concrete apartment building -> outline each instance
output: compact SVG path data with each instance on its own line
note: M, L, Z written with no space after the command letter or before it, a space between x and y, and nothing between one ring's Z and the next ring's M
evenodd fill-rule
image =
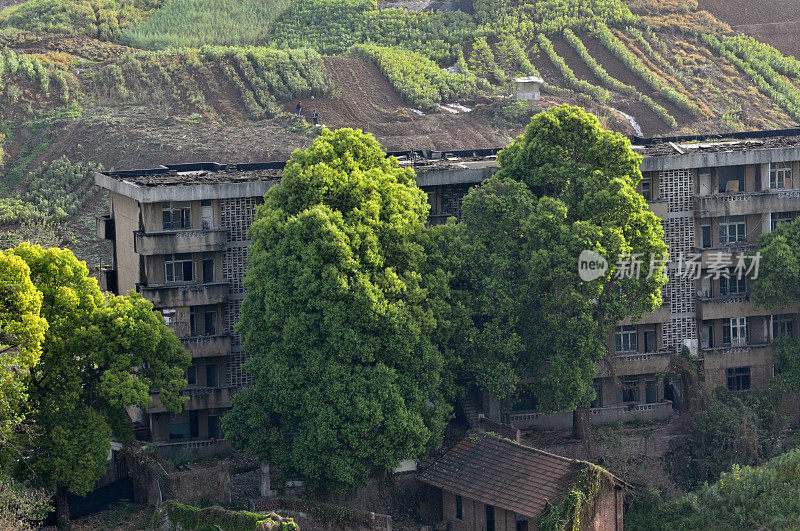
M598 397L591 410L593 423L669 417L681 391L666 378L671 354L687 347L701 362L705 384L740 389L760 386L774 375L769 340L779 333L797 333L797 306L767 310L755 308L749 298L749 282L712 277L720 254L752 250L759 235L796 216L800 210L800 130L727 135L709 140L693 137L665 139L634 139L634 149L645 157L641 166L644 178L638 189L663 224L671 258L663 306L636 322L622 322L607 342L614 366L600 362L595 383ZM97 173L95 183L110 192L111 214L98 220L98 236L113 240L113 265L101 275L104 287L119 294L134 288L154 303L175 330L193 357L186 394L191 397L180 416L168 415L156 401L141 418L153 441L182 448L206 445L211 438L220 438L219 417L230 405L230 391L247 383L248 377L241 367L247 356L234 329L244 291L242 284L249 242L246 234L266 190L279 182L283 163L232 165L207 163L163 166L156 169ZM431 206L430 224L461 214L461 201L468 190L497 171L492 150L472 152L394 154L417 173L417 183L427 192ZM521 402L511 414L510 421L518 427L571 425L571 414L541 415ZM698 260L702 268L698 279L681 275L679 257ZM487 396L481 405L490 418L500 413Z

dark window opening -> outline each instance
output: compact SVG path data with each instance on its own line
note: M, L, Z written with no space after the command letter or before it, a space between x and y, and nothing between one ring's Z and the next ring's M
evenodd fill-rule
M215 335L217 326L217 311L206 311L204 315L205 335Z
M220 420L219 416L214 415L208 417L208 434L209 438L216 439L221 439L221 427Z
M728 166L717 168L717 172L719 185L719 192L723 193L727 192L731 193L744 191L744 176L745 170L744 166Z
M750 389L750 367L740 367L736 368L731 368L727 369L727 386L729 390L743 390Z
M494 507L490 505L485 505L486 523L486 531L495 531L495 514Z
M204 259L202 263L203 271L203 283L209 283L214 281L214 259Z
M166 202L162 204L162 226L163 230L174 230L191 229L190 202Z
M455 515L456 519L463 520L463 500L462 496L458 495L456 495L456 513Z
M206 381L207 379L206 387L219 387L219 373L217 364L206 364Z
M620 392L620 402L639 402L639 397L638 380L629 380L627 381L623 381L619 384L621 385Z

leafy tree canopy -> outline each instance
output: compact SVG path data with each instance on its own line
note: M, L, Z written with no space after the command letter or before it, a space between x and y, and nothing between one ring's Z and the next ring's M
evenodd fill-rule
M40 315L42 296L30 280L30 270L26 263L19 257L9 253L0 253L0 441L4 441L13 426L22 420L26 403L25 380L31 368L38 363L47 323Z
M27 384L31 411L29 418L35 428L31 433L20 435L16 445L22 448L22 457L16 460L16 472L19 477L34 484L56 487L81 495L89 491L104 472L111 437L125 438L127 422L125 406L146 407L150 401L149 390L158 390L161 399L170 410L179 411L181 403L179 392L186 384L184 372L189 363L188 356L161 316L153 312L151 303L134 293L119 297L103 295L84 264L67 250L22 244L4 254L9 257L21 259L29 269L30 279L41 294L41 316L50 324L45 333L39 363L31 368Z
M279 467L285 475L300 475L314 489L341 490L359 486L371 473L390 470L403 459L418 457L440 442L449 410L443 394L443 356L430 338L435 335L438 295L427 288L443 278L442 272L425 268L424 223L428 209L425 194L414 184L414 174L389 158L371 135L349 129L324 130L309 148L294 153L286 167L281 185L269 190L252 226L247 291L239 327L252 358L246 366L256 383L235 396L233 410L223 419L227 438L235 447Z
M634 188L642 177L639 168L640 157L632 152L628 141L621 135L602 129L595 117L576 107L560 106L536 115L521 136L498 156L501 169L496 176L470 192L463 202L463 222L457 226L464 243L459 278L454 281L471 313L473 324L463 354L466 367L478 384L504 402L512 398L521 380L528 384L541 411L553 411L587 405L594 393L591 385L596 363L605 353L604 342L615 324L628 316L636 317L659 306L666 278L660 266L649 276L650 256L667 260L661 223ZM592 250L606 259L609 267L603 276L588 283L578 276L578 257L582 250ZM617 276L619 256L638 255L643 264L641 275Z

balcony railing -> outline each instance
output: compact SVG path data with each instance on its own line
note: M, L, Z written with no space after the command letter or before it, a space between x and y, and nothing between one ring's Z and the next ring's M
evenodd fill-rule
M769 343L765 342L752 342L754 343L731 344L712 347L706 346L702 346L701 349L704 355L721 355L746 352L764 348L769 346Z
M226 245L228 229L190 229L188 230L156 231L143 232L139 231L134 232L134 251L141 255L158 255L178 253L187 253L223 250Z
M654 403L647 403L639 402L618 404L590 409L590 422L595 425L646 420L661 420L669 418L672 414L672 402L668 400ZM519 428L530 428L534 427L549 428L567 428L572 427L572 412L564 412L548 415L532 411L515 411L510 414L510 424Z
M230 355L231 341L229 334L219 334L215 335L193 336L179 338L193 358L197 358L223 356Z
M183 405L183 410L187 411L213 409L226 409L231 407L231 391L232 387L228 386L208 387L190 386L185 388L181 391L181 395L190 398ZM166 407L162 403L158 395L151 395L152 400L150 404L146 409L147 413L163 413L167 411Z
M156 308L171 308L191 306L220 304L228 301L229 287L228 282L213 282L209 283L179 283L154 285L136 284L136 290L145 298L151 301Z
M796 210L796 201L800 196L800 189L779 189L775 190L721 193L699 196L695 196L695 201L699 208L702 217L726 215L735 215L758 214L765 212L789 211Z

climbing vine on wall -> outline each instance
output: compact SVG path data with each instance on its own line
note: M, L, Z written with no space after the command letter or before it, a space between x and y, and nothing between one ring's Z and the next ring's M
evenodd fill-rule
M610 473L595 465L587 464L586 468L582 470L577 481L558 505L548 505L545 510L535 521L536 529L543 531L580 531L582 518L589 518L593 515L597 501L604 487L612 485L613 479Z

